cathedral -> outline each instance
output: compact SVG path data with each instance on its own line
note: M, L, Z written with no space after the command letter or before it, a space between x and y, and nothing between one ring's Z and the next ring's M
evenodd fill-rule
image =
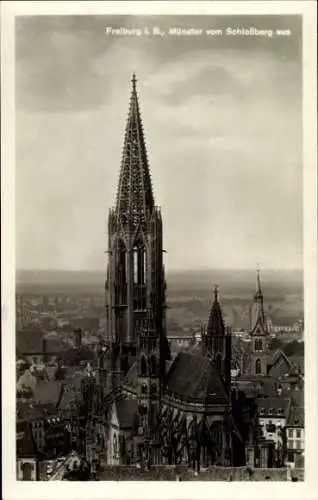
M106 298L106 337L100 353L97 380L99 391L95 387L95 394L101 392L102 409L95 403L95 413L102 412L106 419L100 422L100 431L96 434L96 422L92 423L106 464L111 465L132 464L143 466L163 464L187 464L196 469L214 464L224 466L244 464L244 445L241 433L233 416L231 402L231 332L224 325L217 288L215 292L207 327L202 333L200 352L181 352L172 360L167 339L166 324L166 285L163 261L163 221L161 211L155 203L135 78L133 75L131 94L115 206L109 211L108 228L108 264L105 288Z

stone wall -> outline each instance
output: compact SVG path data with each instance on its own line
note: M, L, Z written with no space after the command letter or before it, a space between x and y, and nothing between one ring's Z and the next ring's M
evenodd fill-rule
M295 469L291 470L289 477L285 468L275 469L252 469L245 467L232 468L220 467L213 467L201 470L199 474L195 475L193 471L185 466L154 466L148 472L133 466L106 466L100 474L98 479L104 481L123 481L127 480L146 481L176 481L176 480L187 481L281 481L293 480L300 481L304 480L304 469Z

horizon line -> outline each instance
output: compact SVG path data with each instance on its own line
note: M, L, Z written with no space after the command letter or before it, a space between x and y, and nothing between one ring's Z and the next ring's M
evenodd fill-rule
M257 266L253 267L212 267L190 268L181 269L175 268L165 268L165 273L174 272L189 272L212 271L257 271ZM101 273L106 272L106 268L102 269L98 268L94 269L70 269L56 268L52 269L46 268L16 268L15 272L66 272L77 273ZM260 267L260 271L302 271L305 269L303 267L277 268L279 267Z

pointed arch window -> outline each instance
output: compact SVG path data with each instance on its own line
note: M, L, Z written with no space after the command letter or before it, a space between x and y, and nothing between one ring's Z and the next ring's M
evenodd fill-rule
M133 280L135 284L138 283L138 248L136 247L134 247L133 252Z
M139 284L143 284L145 283L146 269L146 257L145 248L143 247L139 249L138 256L138 282Z
M221 447L222 446L223 438L223 433L221 424L218 422L213 423L210 428L210 433L213 441L214 443L217 447Z
M142 242L137 242L133 249L133 280L135 284L141 284L139 285L145 284L146 268L146 254L144 246Z
M260 359L257 359L255 363L255 373L257 374L261 374L262 370L261 361Z
M125 245L122 240L119 240L118 245L118 274L119 282L122 283L126 283L127 281L128 256L127 253Z
M22 468L23 480L28 481L32 480L33 464L28 462L24 462L23 464L22 462Z
M152 383L151 386L151 394L156 394L157 392L157 385L154 383Z

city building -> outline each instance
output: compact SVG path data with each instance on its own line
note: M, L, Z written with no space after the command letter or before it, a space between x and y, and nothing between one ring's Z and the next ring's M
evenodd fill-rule
M276 397L269 397L257 398L255 401L257 412L258 424L265 439L274 443L276 466L282 466L284 461L284 430L286 426L286 422L290 411L292 400L290 398L278 396Z
M305 446L304 437L305 433L304 428L304 407L292 406L289 413L286 425L286 456L285 461L286 465L292 468L297 468L304 467L304 456Z

